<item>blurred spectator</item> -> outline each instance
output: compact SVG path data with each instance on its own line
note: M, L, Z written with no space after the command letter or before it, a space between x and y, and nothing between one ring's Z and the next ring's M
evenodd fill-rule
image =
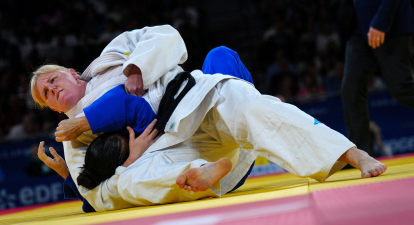
M333 69L329 72L325 81L325 89L328 95L339 95L340 93L341 84L343 76L344 70L344 63L342 62L337 62L335 68Z
M324 22L326 23L323 23L323 29L322 33L318 34L316 40L316 49L318 53L323 55L326 54L327 54L327 52L329 45L333 45L334 47L339 46L340 46L340 40L339 35L337 32L333 32L331 28L331 26L328 22Z
M35 133L41 131L39 121L35 119L33 115L29 113L28 113L23 116L23 119L21 123L15 125L11 128L10 132L7 137L7 139L12 140L19 140L28 138L30 135Z
M286 75L282 78L279 79L281 79L280 83L277 84L277 88L273 94L277 97L281 99L281 101L291 103L295 101L295 98L298 91L298 85L297 76Z
M310 69L307 69L302 78L302 87L297 94L298 100L302 102L306 102L314 100L319 100L323 98L325 96L321 95L325 93L323 86L319 85L317 81L316 75L314 72L314 70L309 68Z

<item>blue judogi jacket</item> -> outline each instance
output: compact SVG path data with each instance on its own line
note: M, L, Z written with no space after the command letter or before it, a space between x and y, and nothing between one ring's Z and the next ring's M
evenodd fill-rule
M121 129L125 134L129 134L125 127L128 125L135 131L135 135L139 136L152 121L159 118L153 111L150 105L145 99L124 93L124 85L119 85L106 93L88 107L84 108L84 112L93 133L94 134L119 130Z

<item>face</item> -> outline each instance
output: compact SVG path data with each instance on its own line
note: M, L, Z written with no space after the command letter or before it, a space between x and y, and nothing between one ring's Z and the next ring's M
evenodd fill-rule
M69 70L68 72L58 71L53 72L39 75L36 85L37 90L41 97L50 108L56 111L62 112L66 112L75 106L80 99L84 96L86 88L86 82L79 80L79 75L73 70Z

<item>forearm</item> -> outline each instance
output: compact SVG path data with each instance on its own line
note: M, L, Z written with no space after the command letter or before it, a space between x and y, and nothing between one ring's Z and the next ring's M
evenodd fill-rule
M137 66L133 64L131 64L125 69L124 74L125 76L129 77L131 75L137 75L142 76L142 74L141 69Z
M133 163L142 156L143 153L139 153L141 154L130 154L126 161L124 162L123 167L127 167Z
M91 128L87 119L84 115L83 117L74 118L61 121L58 126L55 133L56 139L56 141L60 142L65 141L73 140L80 136L83 132L90 130Z
M62 171L56 171L62 178L66 180L67 179L69 175L69 171L67 167L66 168L61 170Z
M77 126L80 133L82 133L86 131L91 130L91 128L86 116L82 116L84 117L75 118L78 119L77 122Z
M393 20L394 17L397 11L399 5L401 4L401 0L384 0L386 1L382 1L381 5L380 5L376 14L372 20L370 24L370 26L374 28L383 32L388 32L392 24Z
M130 54L128 59L123 66L123 71L125 75L131 74L132 66L134 65L138 67L141 71L144 89L146 89L163 75L178 65L184 63L187 58L187 52L184 41L177 30L167 24L162 26L146 27L140 30L136 30L126 33L124 39L127 39L135 45Z

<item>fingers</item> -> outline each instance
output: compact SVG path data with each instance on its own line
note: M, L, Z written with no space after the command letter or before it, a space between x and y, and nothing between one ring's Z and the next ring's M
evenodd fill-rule
M55 159L61 158L61 157L52 146L51 148L50 146L49 150L51 154L52 154Z
M67 141L66 139L68 139L64 136L64 132L62 131L59 131L55 132L55 138L56 136L55 140L58 142Z
M375 49L376 48L380 47L384 42L385 40L385 32L380 31L375 29L371 27L369 30L368 35L367 33L368 38L368 42L369 46L370 46Z
M137 90L136 92L135 88L132 88L128 89L127 95L128 94L135 96L140 97L142 96L137 95Z
M129 133L129 139L131 143L135 138L135 133L133 129L131 127L127 126L127 129Z
M372 40L371 36L373 35L370 35L370 33L367 34L368 38L368 43L370 47L373 47Z
M136 96L141 97L148 91L141 89L140 90L139 88L138 95Z
M42 160L43 161L42 159L45 154L44 141L41 141L38 148L38 158Z
M40 142L38 150L38 158L47 165L48 165L50 157L47 156L45 152L44 144L43 140L42 142Z
M148 135L150 134L154 127L157 121L157 119L154 119L147 127L144 131L143 134Z
M159 136L155 136L157 137L153 139L153 143L155 143L162 135L157 135ZM157 134L158 134L158 130L157 129Z
M151 132L150 136L151 140L152 140L156 141L154 140L160 138L158 137L157 136L159 132L157 129L155 129Z
M55 138L56 142L61 142L66 141L64 138L60 137L57 137Z
M376 40L375 42L376 36L376 34L373 30L371 33L370 31L370 36L368 37L372 40L371 41L372 46L371 47L375 49L376 47Z

